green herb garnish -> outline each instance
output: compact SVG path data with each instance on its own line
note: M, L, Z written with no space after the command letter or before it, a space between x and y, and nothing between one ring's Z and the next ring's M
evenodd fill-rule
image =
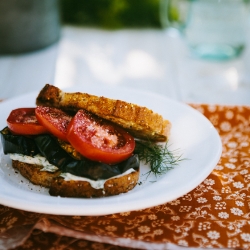
M136 140L136 146L134 152L139 155L138 156L141 161L143 161L147 164L149 164L150 168L149 174L153 173L155 176L159 176L166 173L168 171L178 165L181 160L181 156L175 155L173 151L170 151L169 146L167 141L164 145L155 143L148 141Z

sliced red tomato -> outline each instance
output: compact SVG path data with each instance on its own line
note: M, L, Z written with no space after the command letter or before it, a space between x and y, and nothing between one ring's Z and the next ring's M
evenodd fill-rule
M23 135L34 135L46 133L48 132L46 128L39 123L36 117L35 112L35 108L17 108L19 109L12 110L10 114L7 119L7 124L9 128L14 134Z
M113 164L118 163L126 159L131 156L134 150L135 146L135 142L133 137L127 132L123 129L116 125L110 123L84 110L79 110L73 118L68 126L67 139L76 150L85 157L94 161L98 161L109 164Z
M50 107L38 106L35 110L36 117L40 124L41 124L52 134L62 140L67 141L66 133L68 125L72 118L72 117L63 111L59 109L52 107Z

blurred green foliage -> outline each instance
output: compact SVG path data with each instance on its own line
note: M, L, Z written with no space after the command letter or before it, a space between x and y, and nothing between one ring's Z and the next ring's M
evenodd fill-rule
M103 28L108 29L131 28L144 28L142 27L160 28L159 11L159 0L60 0L61 2L62 19L63 23L68 24L87 26L94 26Z

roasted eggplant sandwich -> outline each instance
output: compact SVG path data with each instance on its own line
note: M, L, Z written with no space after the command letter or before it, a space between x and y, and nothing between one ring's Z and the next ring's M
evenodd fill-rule
M4 153L11 158L13 167L32 183L48 188L50 195L65 197L99 197L117 195L133 189L138 184L140 169L140 161L147 159L150 152L155 156L156 150L163 153L164 149L157 142L166 142L170 133L171 123L160 115L145 107L119 100L96 96L85 93L67 93L54 86L46 84L36 98L36 107L20 108L11 111L7 119L6 127L1 130L1 139ZM157 158L158 163L162 160ZM165 155L158 154L162 157Z

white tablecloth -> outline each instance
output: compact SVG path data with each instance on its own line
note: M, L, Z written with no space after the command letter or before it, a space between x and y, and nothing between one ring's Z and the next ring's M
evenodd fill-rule
M5 99L33 91L39 91L47 82L62 87L67 87L80 85L113 86L121 86L155 92L183 102L250 105L250 50L247 45L242 56L234 60L213 62L195 58L191 55L182 38L174 31L145 29L109 31L99 29L63 26L60 42L39 51L19 55L5 56L0 56L0 99Z

